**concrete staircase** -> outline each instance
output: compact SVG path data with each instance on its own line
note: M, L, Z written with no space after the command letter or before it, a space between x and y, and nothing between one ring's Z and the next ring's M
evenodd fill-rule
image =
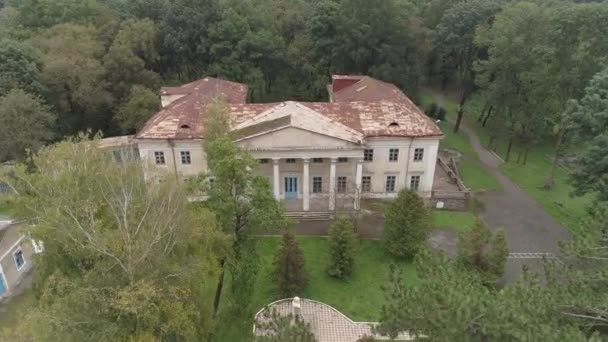
M285 212L285 216L293 219L299 221L322 221L331 219L331 212L324 212L302 211L298 211L296 212Z

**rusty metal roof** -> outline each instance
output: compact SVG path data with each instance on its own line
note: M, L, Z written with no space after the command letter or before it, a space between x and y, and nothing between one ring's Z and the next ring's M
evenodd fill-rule
M162 93L167 95L186 94L154 115L136 135L137 139L184 139L201 138L204 133L203 123L205 119L208 107L214 99L221 99L229 104L245 103L247 97L248 89L247 85L209 77L187 84L180 87L168 87L161 89Z
M166 95L186 94L174 102L151 118L135 137L139 139L187 139L202 138L204 134L203 123L205 119L208 106L214 98L221 97L227 102L230 109L233 129L240 130L249 125L257 125L261 122L284 116L286 107L293 112L290 123L301 128L355 142L362 137L439 137L443 135L438 126L429 118L402 92L394 85L365 76L354 84L332 94L333 102L290 102L255 104L246 104L247 86L241 84L213 78L208 78L178 87L162 88Z

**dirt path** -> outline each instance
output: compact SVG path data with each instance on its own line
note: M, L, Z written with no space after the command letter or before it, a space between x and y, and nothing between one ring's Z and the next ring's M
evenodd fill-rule
M493 228L502 228L506 231L508 245L510 253L546 253L559 254L559 242L569 239L569 233L531 197L513 181L503 174L499 167L504 162L485 148L474 130L462 124L460 128L468 136L471 144L478 155L483 165L498 181L502 186L502 190L477 194L476 196L484 205L483 219ZM526 264L536 271L542 271L542 259L534 258L514 258L508 260L505 275L505 281L510 282L516 280L521 273L521 267Z

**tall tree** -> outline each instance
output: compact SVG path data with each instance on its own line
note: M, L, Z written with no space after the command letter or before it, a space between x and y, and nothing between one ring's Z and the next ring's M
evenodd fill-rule
M111 129L111 108L114 100L109 91L110 86L105 80L106 69L101 65L101 58L106 50L99 38L99 32L94 28L71 24L61 24L43 31L31 39L31 43L44 53L41 77L47 89L49 102L59 115L60 130L62 134L72 134L89 129L96 131L100 130L107 131Z
M6 39L0 39L0 95L4 95L14 88L20 88L35 95L42 95L45 90L40 80L40 70L42 65L39 51L26 44L14 40Z
M211 248L220 243L212 214L204 210L193 211L189 209L185 191L168 177L163 184L151 184L141 177L143 164L138 161L116 163L106 151L99 149L97 141L78 140L74 142L64 142L44 150L34 158L30 167L19 165L8 182L18 191L15 199L20 217L34 223L30 233L37 239L44 241L45 257L38 259L34 281L37 300L17 328L8 333L27 340L49 341L59 339L69 341L87 340L92 341L123 340L141 341L160 340L198 341L205 337L209 330L210 307L199 297L201 282L206 282L217 269Z
M589 85L585 90L585 96L579 101L571 101L569 117L573 125L574 134L579 146L585 146L579 154L578 165L571 178L575 189L575 193L579 195L589 192L595 193L601 201L608 201L608 162L605 157L605 150L608 145L608 68L593 77Z
M88 24L93 23L98 12L99 4L94 0L25 0L20 7L20 23L31 28L39 28L50 27L57 24L70 22Z
M11 160L23 160L29 152L35 153L47 142L51 141L55 136L54 127L56 118L50 111L49 107L45 105L41 98L29 94L21 90L15 89L0 98L0 162Z
M233 141L230 135L228 123L228 111L224 104L217 102L209 106L205 131L206 137L204 144L204 149L207 157L208 171L203 189L207 194L208 198L205 204L216 216L220 228L231 237L233 245L231 256L221 261L222 271L218 281L214 305L217 313L222 295L225 270L238 269L242 259L247 257L243 252L243 246L248 243L252 243L251 233L262 231L272 231L286 226L287 222L283 215L283 209L279 202L274 199L268 180L262 176L255 175L253 171L257 163L248 152L238 147ZM212 187L208 182L209 177L213 177ZM238 284L251 287L251 282Z
M432 222L430 213L424 202L414 190L404 189L399 192L398 196L387 208L385 212L384 239L387 249L392 255L402 258L410 258L415 256L419 249L423 246L430 231Z
M475 87L474 81L475 77L474 68L474 62L480 58L481 52L480 46L475 43L475 36L477 28L481 25L487 25L491 23L496 12L501 8L497 1L475 0L456 4L446 11L433 32L433 44L443 63L447 65L456 72L460 86L459 108L453 132L458 132L461 123L464 115L464 107L467 100L473 92Z
M131 89L134 85L141 85L151 89L158 89L160 86L160 78L158 74L152 70L158 61L159 57L158 50L158 31L155 23L148 19L139 20L131 19L123 22L120 29L107 53L103 58L103 64L106 70L106 78L112 85L113 94L117 101L121 102L128 97Z
M158 111L161 105L159 96L151 90L145 87L138 85L132 87L127 101L120 106L114 118L118 121L119 125L124 132L132 133L139 129L141 129L150 116Z
M275 257L274 266L275 264L275 270L274 274L280 294L285 298L299 295L308 283L308 274L305 268L305 261L303 253L297 242L294 235L287 231L283 233L281 247Z
M348 278L354 270L355 266L355 255L357 242L356 235L354 231L354 226L351 221L345 218L338 218L332 225L329 232L330 236L330 260L328 270L329 275L337 278L344 279Z

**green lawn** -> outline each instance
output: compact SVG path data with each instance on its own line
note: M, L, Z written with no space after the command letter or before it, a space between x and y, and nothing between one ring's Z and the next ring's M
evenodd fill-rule
M468 136L461 132L453 133L453 126L446 121L438 123L443 132L445 137L441 142L441 148L446 148L460 152L462 155L459 165L460 176L467 187L473 191L487 191L500 189L501 187L497 180L488 172L483 167L477 155L470 144ZM458 109L458 104L448 98L444 98L444 106L449 117L455 117ZM427 107L434 101L431 95L427 90L422 97L422 109Z
M476 221L476 217L473 213L469 212L462 212L443 210L433 210L433 218L434 226L438 228L445 228L452 229L458 232L466 231L473 227Z
M0 195L0 215L11 216L14 210L14 209L11 203L6 197L7 196Z
M302 293L300 297L322 301L336 308L355 321L377 321L383 304L385 300L381 286L388 281L389 264L394 262L403 272L407 284L411 286L418 283L415 271L414 264L407 262L397 262L385 253L382 242L378 241L362 240L357 253L355 273L347 280L337 280L327 275L326 271L329 255L329 246L327 238L315 237L298 237L298 241L305 255L306 265L310 278L307 288ZM274 257L280 245L280 239L275 237L261 238L258 248L258 253L261 259L261 266L252 303L255 311L280 298L277 292L272 275ZM237 322L228 325L229 329L220 331L218 340L225 341L235 341L247 339L242 334L248 334L251 328L251 322Z
M556 173L556 183L553 189L549 191L542 189L551 167L551 160L554 150L552 141L548 140L530 150L526 166L516 163L517 155L521 150L520 146L515 145L512 150L511 161L502 165L501 168L505 174L532 196L544 209L572 232L576 232L579 228L581 219L586 216L586 209L592 202L591 196L575 197L570 196L572 189L568 182L569 175L567 170L559 167ZM487 128L482 127L476 120L482 107L480 99L473 97L466 106L464 121L467 126L475 130L484 145L489 144L489 136ZM442 127L447 136L442 143L445 147L456 149L467 156L471 148L462 141L461 133L455 136ZM476 172L480 172L475 165L468 167L465 163L461 163L460 170L463 180L467 186L471 179L476 179L471 187L475 190L481 181L486 182L483 176L475 175ZM504 159L506 156L507 142L498 140L496 153ZM445 102L448 116L455 118L455 102L446 98ZM432 101L431 97L427 91L424 101Z

